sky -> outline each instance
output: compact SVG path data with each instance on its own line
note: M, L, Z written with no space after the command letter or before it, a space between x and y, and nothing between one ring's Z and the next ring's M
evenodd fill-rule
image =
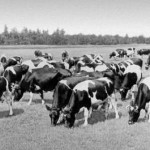
M123 36L127 34L130 36L137 36L142 35L146 37L150 37L150 0L0 0L0 33L2 33L6 24L9 30L16 28L19 32L25 27L32 30L38 30L36 29L44 30L48 30L50 34L54 32L57 28L65 30L66 34L76 34L83 33L81 34L111 35L115 35L117 34Z

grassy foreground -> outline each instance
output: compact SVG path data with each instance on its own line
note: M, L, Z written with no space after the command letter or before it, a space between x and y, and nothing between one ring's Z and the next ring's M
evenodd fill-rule
M41 104L40 95L35 95L32 105L28 106L27 103L29 98L29 94L27 92L22 102L15 102L13 106L14 110L14 115L11 117L8 116L8 107L6 103L0 103L0 150L65 150L94 150L98 149L105 150L149 150L150 144L149 140L150 130L150 124L143 119L144 113L142 112L139 120L137 124L132 125L128 125L128 114L126 108L131 99L129 99L123 103L120 99L120 95L118 95L118 107L119 111L120 119L116 120L115 117L114 110L110 110L109 119L105 121L103 112L93 112L92 117L89 121L89 126L85 127L81 126L83 122L83 115L81 114L76 117L81 120L76 121L74 128L70 129L65 128L63 125L54 127L50 126L50 121L49 114L44 105ZM108 60L108 56L111 51L121 46L97 46L99 47L79 48L67 48L71 56L80 56L84 54L93 53L99 53L103 55L105 60ZM33 53L36 48L35 46L34 48L26 50L26 48L22 49L13 49L9 48L7 49L0 48L1 54L5 52L7 56L21 55L24 59L28 59L33 58ZM47 52L52 52L55 58L59 60L62 52L67 49L62 47L58 49L48 48L42 49L42 51ZM47 103L52 103L52 92L45 93L45 98L47 99ZM144 70L144 76L150 75L150 72ZM147 57L143 57L144 63ZM137 48L142 48L142 46L138 45Z

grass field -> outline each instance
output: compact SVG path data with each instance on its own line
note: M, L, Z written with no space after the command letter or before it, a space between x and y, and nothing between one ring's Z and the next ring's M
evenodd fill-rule
M30 95L26 92L24 99L19 102L15 102L13 106L14 110L14 115L11 117L8 116L8 107L6 103L0 103L0 150L94 150L98 149L105 150L149 150L150 144L149 140L150 130L150 124L143 119L144 114L143 110L140 117L138 123L132 125L128 125L128 114L126 108L130 100L130 99L123 102L120 100L120 96L118 93L118 107L120 119L116 120L114 110L110 110L109 115L109 119L105 121L103 112L93 112L92 117L89 121L90 125L86 127L82 127L83 119L82 121L83 114L79 114L77 117L78 119L75 124L75 128L69 129L65 128L63 125L54 127L50 126L49 114L44 105L41 104L40 96L35 94L33 102L29 107L27 104ZM80 56L84 54L88 54L93 53L98 54L98 53L103 55L106 61L110 61L108 58L110 52L117 48L121 48L134 47L137 49L144 48L150 48L150 45L119 45L115 46L65 46L61 47L55 46L51 47L47 46L32 46L28 47L24 46L19 47L11 46L0 47L0 54L5 53L8 57L17 55L21 56L25 59L35 58L33 54L36 49L40 49L44 52L51 52L56 60L60 60L61 55L62 51L67 50L71 56ZM45 93L45 98L47 103L52 103L52 92ZM149 71L145 71L143 67L143 72L145 76L149 75ZM143 59L145 63L147 57L144 55Z

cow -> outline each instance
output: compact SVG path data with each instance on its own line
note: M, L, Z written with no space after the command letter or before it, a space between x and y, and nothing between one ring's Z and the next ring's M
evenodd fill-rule
M22 57L18 56L10 57L12 58L7 59L5 55L4 57L2 54L1 58L0 67L0 76L3 75L4 72L7 67L12 66L17 64L21 64L22 62Z
M127 52L127 57L133 57L135 53L135 48L129 48L125 51Z
M127 54L126 50L122 49L116 49L116 50L111 53L110 53L109 57L111 60L112 57L116 58L117 57L122 58L126 56L127 56Z
M4 71L7 67L12 66L13 66L17 64L21 64L23 59L23 58L19 56L16 56L9 58L4 65Z
M140 66L136 65L131 65L127 67L124 73L124 77L121 87L120 91L122 100L125 100L128 90L132 90L132 99L134 99L134 93L133 93L135 90L136 86L140 81L142 78L142 68ZM131 89L132 88L134 89Z
M12 86L19 83L21 80L23 75L27 73L29 66L22 64L24 65L18 65L7 67L5 71L4 72L3 76L7 79L9 86L9 90L11 91L12 90Z
M43 66L48 66L50 68L54 68L54 66L46 61L44 61L39 58L36 59L28 60L22 62L22 64L29 66L29 67L28 71L32 72L32 69L41 68L45 67Z
M73 77L69 77L62 80L58 82L58 83L54 91L53 98L52 108L51 106L50 108L47 104L46 107L49 112L50 112L49 117L50 115L51 123L54 127L59 121L58 121L62 110L63 110L68 103L73 89L77 84L83 81L90 79L89 77L81 76L71 76Z
M79 62L76 67L75 72L78 73L82 71L90 72L99 71L99 72L106 71L108 68L105 63L101 64L94 63L90 63L84 64L83 62L83 64Z
M150 49L141 49L137 51L137 54L140 55L149 55L150 53Z
M63 111L64 115L65 125L67 127L72 127L74 124L75 120L75 116L83 107L84 113L84 117L85 121L83 126L89 125L88 124L88 117L90 117L92 112L93 107L100 109L100 107L99 106L104 103L105 105L107 102L109 97L110 98L111 96L111 101L114 107L116 115L116 118L119 118L117 107L115 100L114 87L114 74L111 72L110 72L106 74L105 73L104 77L97 79L92 80L88 80L81 82L74 87L69 102ZM107 114L106 117L107 119Z
M140 83L138 89L137 95L135 99L135 100L130 102L130 105L127 106L128 111L129 115L129 119L128 122L129 124L133 124L133 123L137 122L138 119L140 115L140 111L143 109L145 110L149 117L147 118L149 118L148 122L150 122L150 77L147 77L143 79ZM146 107L147 105L148 103L148 107Z
M6 78L2 76L0 76L0 99L2 102L5 101L8 103L9 107L9 115L13 115L12 103L13 103L12 97L12 93L10 91L8 86L8 82Z
M54 90L58 82L62 79L66 77L68 77L72 75L73 74L69 71L64 69L59 68L61 69L50 68L47 66L46 66L42 68L32 69L32 72L28 72L26 73L24 78L21 81L18 86L17 85L14 91L14 100L20 100L25 92L30 92L30 99L28 103L28 105L30 105L32 101L33 95L33 93L40 93L40 95L42 99L42 104L46 103L45 102L43 98L43 91L47 92L50 91Z

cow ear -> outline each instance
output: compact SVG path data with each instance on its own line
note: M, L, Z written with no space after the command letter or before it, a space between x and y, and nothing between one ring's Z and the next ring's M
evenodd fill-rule
M50 106L46 105L45 106L48 111L51 111L52 109Z

